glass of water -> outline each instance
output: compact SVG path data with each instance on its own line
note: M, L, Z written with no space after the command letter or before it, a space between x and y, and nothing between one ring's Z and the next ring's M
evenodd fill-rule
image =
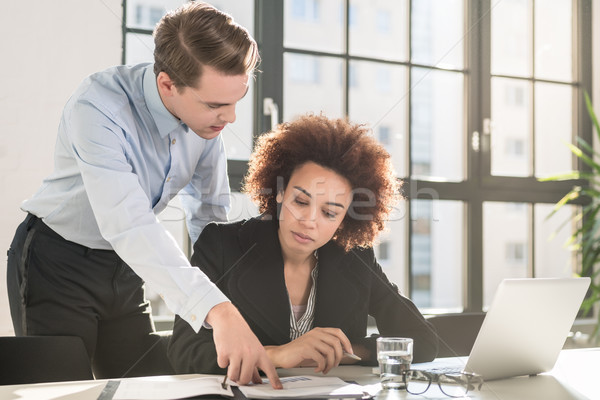
M405 384L404 375L410 368L413 357L413 338L389 337L381 337L377 339L377 352L380 371L380 379L383 389L405 389Z

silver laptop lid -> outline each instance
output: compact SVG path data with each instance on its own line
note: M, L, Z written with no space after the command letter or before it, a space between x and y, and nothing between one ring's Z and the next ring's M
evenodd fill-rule
M464 370L481 374L487 380L497 379L523 375L533 375L552 369L565 342L590 283L590 278L530 278L526 279L505 279L499 286L476 339Z

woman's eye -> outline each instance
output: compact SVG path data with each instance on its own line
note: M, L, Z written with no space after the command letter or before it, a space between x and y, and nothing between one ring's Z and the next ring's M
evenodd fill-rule
M324 210L323 213L329 218L334 219L337 215L337 213L332 212Z
M297 198L295 200L295 204L296 203L300 205L306 205L309 203L305 201Z

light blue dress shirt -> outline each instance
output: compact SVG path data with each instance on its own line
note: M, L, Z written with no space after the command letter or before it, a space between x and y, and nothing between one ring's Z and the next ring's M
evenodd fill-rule
M36 215L63 238L94 249L113 249L147 284L161 295L170 309L187 321L197 332L212 306L228 300L200 270L192 266L172 236L159 222L157 216L179 192L185 212L190 237L194 243L205 224L213 220L226 220L230 202L225 149L221 136L211 140L200 138L166 109L159 96L152 63L131 66L117 66L92 75L85 79L66 104L59 126L55 152L55 168L35 195L22 204L22 209Z

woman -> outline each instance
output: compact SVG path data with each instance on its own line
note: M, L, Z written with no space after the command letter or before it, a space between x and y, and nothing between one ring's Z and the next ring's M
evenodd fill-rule
M410 337L414 339L414 362L429 361L436 357L438 341L433 329L410 300L400 294L396 286L388 280L375 258L372 246L386 219L398 194L398 185L393 173L389 153L371 137L363 126L319 116L309 115L290 123L281 124L276 130L261 137L251 158L244 189L257 203L262 214L255 218L232 223L213 223L206 226L194 247L192 265L199 266L237 307L261 342L276 367L316 366L315 370L325 372L338 365L358 362L342 352L357 354L365 365L377 364L375 344L376 336L366 337L368 314L375 318L380 335ZM219 368L211 330L204 326L198 334L177 317L168 356L178 373L224 373Z

